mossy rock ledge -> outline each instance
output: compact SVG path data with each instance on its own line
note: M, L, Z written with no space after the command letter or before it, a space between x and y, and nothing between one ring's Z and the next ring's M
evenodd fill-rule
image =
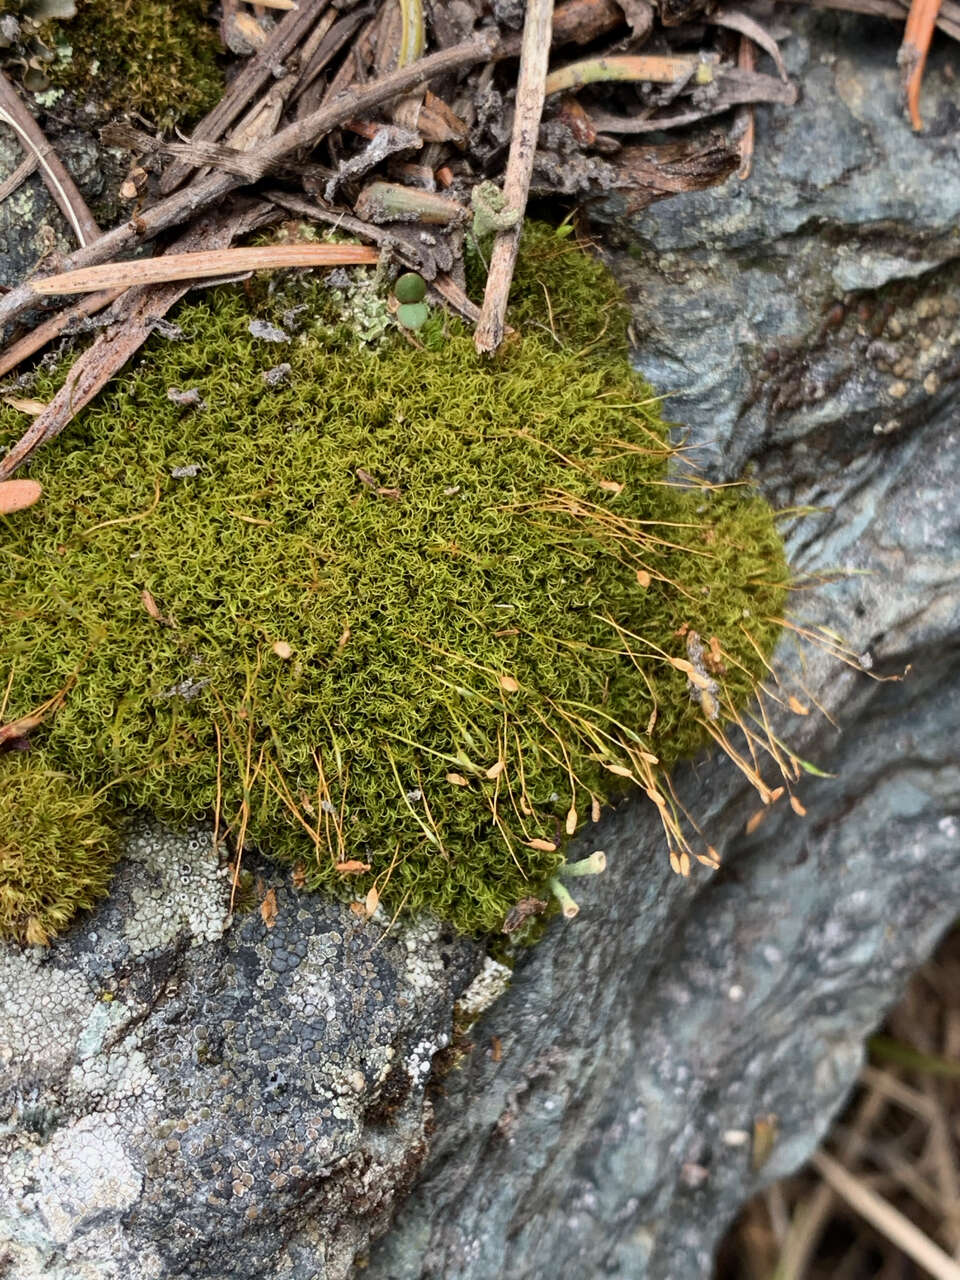
M520 333L493 362L475 356L470 333L436 309L413 341L392 325L379 345L361 345L344 317L350 293L317 276L209 294L176 314L181 340L152 339L140 361L33 462L29 473L45 486L40 504L2 523L0 670L9 686L6 720L28 714L63 690L62 704L37 735L45 762L89 792L107 786L112 804L181 825L219 815L219 830L292 865L296 884L362 899L374 888L386 912L425 910L465 931L498 930L517 902L540 894L564 861L564 841L603 805L638 784L673 824L669 769L749 698L776 637L788 576L772 510L748 489L668 484L669 434L654 394L626 363L626 307L605 267L550 228L527 233L510 318ZM690 633L703 641L711 692L689 674ZM4 411L3 439L22 429L14 411Z

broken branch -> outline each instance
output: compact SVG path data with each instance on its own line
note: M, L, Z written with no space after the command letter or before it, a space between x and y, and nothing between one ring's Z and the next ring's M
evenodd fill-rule
M505 209L516 213L516 226L496 233L481 312L475 334L475 347L480 352L493 353L503 339L508 297L519 245L536 150L545 94L554 0L529 0L523 33L512 136L503 187Z
M307 34L327 6L327 0L301 0L299 9L290 11L279 23L262 49L246 63L217 104L194 129L190 139L192 143L219 140L253 98L274 76L277 69ZM160 178L160 192L168 196L184 181L193 166L186 162L178 162L169 166Z
M90 292L102 289L214 278L238 272L298 267L375 264L379 258L377 252L365 246L342 244L304 244L231 248L176 254L165 254L153 259L109 263L54 275L31 282L29 286L37 296Z
M10 346L0 354L0 377L4 376L25 360L51 342L76 321L87 318L109 305L121 295L124 289L115 289L89 295L79 302L51 316Z

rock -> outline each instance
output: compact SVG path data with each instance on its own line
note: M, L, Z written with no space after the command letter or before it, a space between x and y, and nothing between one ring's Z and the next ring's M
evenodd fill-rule
M787 25L797 33L782 46L789 71L803 89L798 107L758 110L756 149L752 177L657 203L632 218L624 217L622 200L611 200L599 213L628 252L622 276L642 302L636 309L639 367L659 390L670 390L673 416L698 432L697 459L724 479L739 476L749 460L763 458L766 478L776 454L789 485L808 456L837 469L862 449L864 432L882 431L890 418L926 420L932 410L924 381L929 371L957 363L956 316L940 313L940 294L955 283L960 186L948 46L931 62L922 93L926 132L914 135L900 103L895 31L861 15L814 15L790 8ZM881 337L891 346L886 359L868 349ZM830 451L818 440L829 431ZM908 390L892 389L902 377Z
M66 221L53 201L39 175L36 171L0 204L0 284L10 287L18 283L35 269L40 260L52 254L68 254L76 245ZM119 166L115 154L106 152L80 130L72 129L56 133L50 129L50 140L84 196L104 225L108 225L117 201L108 184L118 176ZM9 177L23 161L25 154L10 131L5 126L0 139L0 184Z
M923 107L928 133L915 137L900 116L893 28L791 9L785 55L806 96L798 109L760 110L753 178L655 205L629 220L614 201L603 211L617 266L636 303L637 360L687 427L693 455L714 479L734 479L747 466L778 504L814 510L785 520L800 584L793 615L838 637L869 675L787 635L777 665L802 680L809 716L768 705L778 733L827 777L806 776L796 788L805 819L778 803L749 837L744 824L762 807L729 761L705 761L677 772L676 791L722 856L722 871L672 876L656 815L643 805L625 805L591 832L580 853L605 848L607 872L575 883L578 920L552 923L540 945L519 957L509 988L483 1013L507 977L473 944L418 925L362 924L345 906L298 894L270 867L256 862L252 909L228 926L229 887L212 856L152 831L134 842L110 900L45 953L0 950L0 1272L19 1280L335 1279L362 1267L367 1280L517 1280L560 1273L569 1279L679 1280L708 1275L716 1240L749 1194L805 1160L856 1079L865 1037L953 919L960 890L960 763L957 759L960 505L955 400L960 340L959 187L943 48L930 57Z
M480 964L479 948L449 939L428 923L391 933L386 919L364 927L345 906L297 892L268 867L259 867L251 910L229 922L230 881L214 856L209 832L179 837L148 827L131 840L126 862L105 905L48 950L3 948L0 961L0 1275L21 1280L39 1276L78 1280L284 1275L299 1280L345 1278L372 1229L382 1230L395 1197L408 1189L424 1159L430 1107L424 1096L435 1056L450 1040L453 1002ZM256 909L266 899L275 912Z
M878 680L810 650L801 679L839 728L814 715L782 720L784 734L830 778L807 777L796 789L808 816L776 808L749 838L744 821L761 807L725 761L697 766L676 779L679 793L723 856L719 874L682 881L668 874L656 820L643 810L623 809L592 842L607 849L608 870L581 898L582 913L572 926L556 928L517 966L511 988L471 1032L475 1052L445 1083L432 1150L420 1182L363 1274L369 1280L513 1280L562 1274L569 1279L679 1280L710 1275L713 1248L740 1206L757 1188L796 1169L815 1148L858 1075L865 1039L956 915L960 881L960 763L957 755L960 502L955 466L960 435L955 409L960 347L959 191L948 47L931 64L924 90L925 135L913 135L898 102L895 31L862 18L791 11L784 53L804 92L799 108L760 110L753 177L655 204L631 219L615 200L598 212L634 306L637 366L664 392L695 459L715 480L735 479L748 467L776 503L815 511L788 524L793 564L807 579L792 612L837 634ZM755 1136L776 1136L767 1162L754 1169ZM798 663L789 635L779 650L780 668Z

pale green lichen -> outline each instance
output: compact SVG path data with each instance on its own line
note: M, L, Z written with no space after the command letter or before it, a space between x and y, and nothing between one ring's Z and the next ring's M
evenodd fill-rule
M745 491L668 486L669 437L654 395L625 362L626 311L612 279L596 261L548 229L527 230L510 321L523 333L493 362L476 357L470 332L435 308L414 344L395 331L375 349L357 344L322 284L303 278L275 298L261 286L256 316L276 325L296 305L301 331L282 349L292 371L274 388L265 381L277 348L250 335L250 298L222 290L178 312L181 342L152 341L137 369L113 385L30 469L45 489L43 502L6 523L0 551L0 675L11 680L8 715L21 716L69 685L63 705L44 732L44 752L88 789L111 781L116 798L179 824L220 812L220 827L300 866L299 883L362 897L373 888L388 911L426 909L468 931L499 928L512 905L543 889L562 867L565 833L582 825L597 803L638 782L670 817L666 769L707 740L703 709L690 695L684 634L716 637L721 716L750 697L776 633L788 577L771 509ZM196 389L202 409L171 402L167 388ZM9 409L0 420L9 438L21 425Z

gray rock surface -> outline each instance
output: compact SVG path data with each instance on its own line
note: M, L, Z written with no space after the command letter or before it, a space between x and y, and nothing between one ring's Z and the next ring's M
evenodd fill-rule
M36 171L0 204L0 284L10 287L18 283L35 268L40 260L52 254L64 254L76 247L66 222L46 188L40 175ZM104 226L116 207L116 197L108 191L109 184L116 183L120 169L117 152L107 152L99 147L81 130L70 128L50 133L57 152L87 201L104 220ZM12 175L26 156L12 128L0 123L0 184Z
M0 964L0 1275L18 1280L128 1280L143 1277L289 1277L293 1280L345 1277L372 1230L382 1230L397 1190L408 1189L425 1156L430 1107L423 1096L435 1055L450 1042L453 1001L480 964L478 948L453 941L429 923L388 934L386 919L364 927L346 907L296 893L286 879L263 867L254 897L277 907L271 926L256 908L229 921L230 884L205 832L182 837L148 827L132 838L114 890L100 910L47 951L2 948Z
M361 926L346 908L301 896L258 867L279 908L272 930L255 910L227 927L228 888L214 862L168 836L146 833L131 850L112 899L45 954L0 951L0 1270L3 1280L174 1280L335 1280L359 1267L370 1280L588 1278L691 1280L708 1276L716 1239L752 1189L802 1163L852 1086L866 1036L960 908L960 613L957 382L960 327L956 88L942 73L949 48L932 57L923 106L931 131L918 139L899 118L893 29L801 10L784 52L806 96L797 110L760 112L755 172L749 183L676 198L627 221L613 204L601 212L635 308L638 360L688 428L696 459L718 479L750 467L780 505L817 509L788 527L794 566L808 577L793 612L833 631L871 668L874 679L813 648L785 642L778 657L785 684L834 716L778 714L779 731L831 778L805 777L795 790L808 815L800 820L780 801L750 837L743 828L760 804L729 762L701 762L678 773L678 791L722 856L722 871L671 875L654 813L624 805L584 846L608 851L608 872L576 886L582 913L520 958L510 987L451 1052L454 1005L483 962L478 948L422 927ZM768 1163L754 1171L751 1146L757 1122L777 1133Z
M902 117L897 91L896 33L882 23L792 12L787 19L798 32L783 48L804 95L798 109L759 112L755 170L749 182L676 197L629 219L615 202L597 211L634 304L638 367L663 391L698 464L720 481L750 468L776 504L817 508L789 529L792 562L809 584L794 600L794 615L833 630L879 676L909 674L901 681L879 681L786 640L778 659L834 718L780 719L796 748L833 778L806 778L796 790L808 814L801 821L781 804L749 838L744 821L760 807L728 762L702 764L677 779L682 796L723 856L721 872L680 882L666 871L656 818L642 810L624 809L596 837L610 864L572 928L557 928L517 968L511 988L471 1032L475 1052L446 1083L426 1172L364 1273L368 1280L418 1280L422 1277L690 1280L710 1276L712 1251L738 1208L759 1185L794 1170L810 1154L856 1078L866 1037L960 909L960 407L960 270L957 88L943 73L951 49L939 48L925 83L926 135L915 137ZM751 1148L756 1124L778 1133L768 1162L755 1172Z

